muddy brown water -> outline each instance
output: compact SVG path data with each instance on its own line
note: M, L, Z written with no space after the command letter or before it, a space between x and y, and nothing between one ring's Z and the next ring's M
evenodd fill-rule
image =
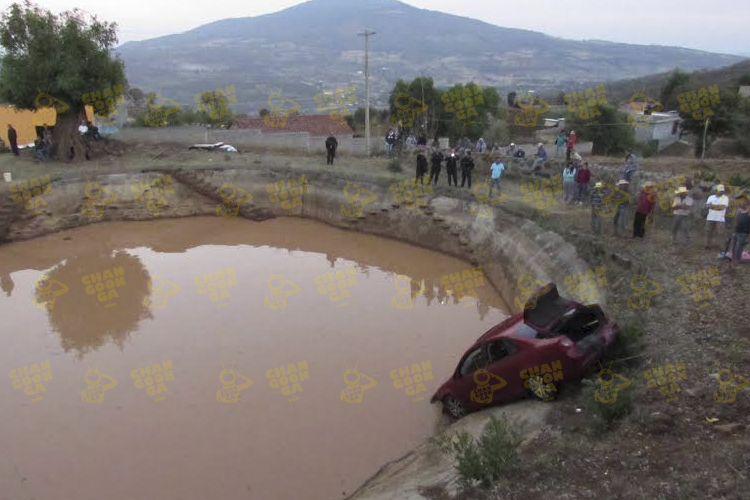
M430 395L453 369L462 351L489 327L508 316L503 301L486 280L483 284L469 264L429 250L298 219L277 219L261 223L225 218L193 218L143 222L104 223L0 247L1 374L0 393L0 484L7 498L156 499L338 498L351 492L387 461L403 455L445 423L437 406L428 404ZM447 294L440 278L453 275L477 293Z

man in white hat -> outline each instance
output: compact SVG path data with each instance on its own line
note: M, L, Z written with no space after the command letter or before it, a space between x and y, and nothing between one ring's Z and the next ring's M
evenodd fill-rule
M672 207L674 218L671 235L671 240L672 244L676 243L678 234L681 230L686 243L690 244L690 227L689 220L693 205L693 201L692 196L688 196L688 190L683 186L679 186L672 203Z
M601 192L603 185L601 182L596 182L590 194L591 208L591 227L594 234L598 235L601 231L601 224L602 222L600 212L600 206L602 201Z
M719 226L724 226L726 210L729 204L729 200L725 193L725 187L720 184L716 186L716 194L709 196L705 207L709 209L706 221L706 248L711 248L715 232Z
M516 148L514 143L510 143L510 145L508 148L507 152L507 156L514 157Z
M547 160L547 153L543 146L541 142L537 144L537 152L535 156L535 159L532 165L532 170L534 170L537 166Z
M621 198L622 200L617 206L615 215L613 220L614 228L614 236L620 236L621 232L624 234L626 226L626 221L630 197L629 195ZM629 184L627 180L622 179L617 182L617 188L627 194L629 191Z

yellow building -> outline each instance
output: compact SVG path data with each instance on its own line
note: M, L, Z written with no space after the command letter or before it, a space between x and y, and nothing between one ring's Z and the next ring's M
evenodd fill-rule
M16 131L18 136L17 140L19 145L23 145L33 143L36 138L35 126L53 126L56 122L56 112L53 107L43 108L36 110L18 110L12 106L0 106L0 137L9 148L7 124L11 124ZM93 108L90 106L86 106L86 117L93 117Z

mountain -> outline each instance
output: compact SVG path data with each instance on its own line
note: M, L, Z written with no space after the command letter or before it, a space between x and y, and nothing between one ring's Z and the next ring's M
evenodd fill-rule
M671 74L671 71L632 79L626 79L610 83L606 87L609 102L629 102L631 96L636 92L641 92L646 96L658 100L660 99L661 89ZM712 85L718 85L718 87L738 87L738 80L744 75L750 74L750 60L744 60L737 64L717 69L706 69L690 73L690 89L698 89Z
M476 20L413 7L395 0L313 0L272 14L213 22L183 33L123 44L116 49L124 61L130 86L157 91L183 105L191 105L196 93L234 84L237 92L236 112L255 112L268 105L270 93L282 88L284 96L299 102L304 112L316 109L314 94L355 84L360 104L364 102L365 87L363 74L365 39L357 34L367 29L377 32L370 39L371 103L385 107L389 90L398 78L410 79L421 74L432 76L439 87L471 80L503 91L521 89L575 88L583 82L617 80L668 71L677 65L687 71L725 66L740 61L740 57L674 47L633 45L600 41L575 41L552 37L533 31L499 27Z

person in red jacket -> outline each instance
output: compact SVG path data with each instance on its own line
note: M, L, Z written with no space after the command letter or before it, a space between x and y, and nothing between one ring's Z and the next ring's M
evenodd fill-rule
M567 145L566 158L567 162L570 162L570 158L572 153L572 151L577 141L577 136L575 132L576 131L571 131L568 137L567 141Z
M653 213L657 200L657 193L652 188L653 184L650 182L646 182L638 196L634 222L634 228L633 237L638 237L643 238L645 231L645 224L647 217Z
M590 171L588 167L588 163L586 161L578 171L576 175L576 199L577 203L581 204L585 201L588 196L588 188L590 180Z

